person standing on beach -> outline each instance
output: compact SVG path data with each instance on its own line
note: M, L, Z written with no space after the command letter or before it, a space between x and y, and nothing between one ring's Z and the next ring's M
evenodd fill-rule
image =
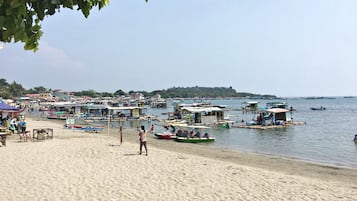
M139 155L140 154L141 156L142 152L142 147L144 146L146 154L146 156L148 156L147 145L147 133L144 126L142 125L140 130L139 133L140 149Z
M150 133L154 133L154 128L155 130L154 124L152 124L150 129Z

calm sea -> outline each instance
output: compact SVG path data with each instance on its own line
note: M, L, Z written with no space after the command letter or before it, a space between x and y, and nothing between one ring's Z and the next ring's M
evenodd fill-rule
M281 129L274 129L260 130L237 128L226 129L220 128L210 129L209 132L216 137L216 142L205 146L213 146L237 150L281 156L295 158L318 163L357 168L357 145L352 141L357 131L357 97L353 98L348 98L339 97L328 99L314 99L292 98L284 100L290 106L296 109L292 114L294 121L307 122L303 125L299 125ZM208 100L215 105L225 105L232 109L236 109L241 108L241 103L248 100L237 99L239 100ZM230 119L238 122L243 119L247 121L253 118L253 114L243 114L239 111L229 111ZM148 114L158 115L165 118L166 116L161 114L173 110L170 106L166 109L148 109ZM259 107L265 107L266 103L275 100L259 100ZM327 109L323 111L314 111L309 108L314 107L320 107L322 106ZM163 129L156 125L157 130Z

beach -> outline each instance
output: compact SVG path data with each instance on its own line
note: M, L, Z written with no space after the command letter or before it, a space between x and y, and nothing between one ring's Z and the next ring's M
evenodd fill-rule
M119 132L117 128L110 128L110 136L106 130L100 133L90 133L63 128L63 123L26 117L27 129L31 131L36 128L54 128L54 138L38 141L20 142L17 134L8 137L7 147L0 147L0 156L2 172L0 200L46 200L50 201L63 200L106 200L110 201L129 200L357 200L357 169L330 166L268 155L262 155L208 147L203 145L185 144L155 139L153 135L149 136L148 145L149 152L148 156L138 154L139 150L138 136L136 131L131 129L123 129L123 143L120 144Z

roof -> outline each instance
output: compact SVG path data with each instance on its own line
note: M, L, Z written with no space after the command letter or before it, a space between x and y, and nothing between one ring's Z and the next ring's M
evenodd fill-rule
M128 110L141 109L142 107L133 106L125 107L114 107L108 106L106 107L110 110Z
M265 110L272 113L284 113L289 111L290 110L279 108L273 108Z
M208 112L217 111L221 111L223 110L217 107L185 107L183 108L182 109L182 110L186 110L192 113Z
M260 103L257 101L248 101L240 103L243 104L254 105Z
M19 109L15 107L8 105L3 102L0 102L0 111L19 111Z

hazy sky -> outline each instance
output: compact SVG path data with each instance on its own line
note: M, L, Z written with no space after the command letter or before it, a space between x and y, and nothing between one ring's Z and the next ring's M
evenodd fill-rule
M111 0L110 5L99 11L96 7L87 19L78 11L62 9L60 13L46 18L42 24L44 34L40 42L40 49L37 53L23 50L23 44L6 44L0 51L0 78L4 78L9 82L15 81L22 84L27 89L39 86L70 91L78 91L91 89L102 92L113 92L119 89L126 91L133 90L141 90L150 91L175 87L205 86L210 87L232 87L238 91L281 96L338 96L357 95L357 0L165 0L150 0L148 4L143 0Z

